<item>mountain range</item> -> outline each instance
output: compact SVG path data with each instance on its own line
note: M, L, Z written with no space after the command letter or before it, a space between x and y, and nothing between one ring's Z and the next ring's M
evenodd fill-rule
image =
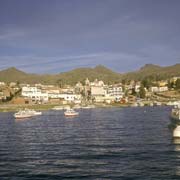
M32 83L53 84L69 84L73 85L79 81L83 82L87 77L91 81L95 80L96 79L102 80L106 83L117 83L122 81L123 80L142 80L145 78L152 78L158 80L169 78L175 76L180 76L180 64L177 64L170 66L163 67L161 66L150 64L146 64L138 70L136 71L121 74L113 71L104 66L100 65L99 65L94 68L78 68L70 71L57 74L42 74L44 75L26 73L17 69L13 67L0 71L0 81L9 82L14 82L27 83L34 84Z

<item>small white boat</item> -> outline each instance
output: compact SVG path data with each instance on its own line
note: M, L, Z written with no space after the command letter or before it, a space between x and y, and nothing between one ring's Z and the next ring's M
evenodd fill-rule
M177 123L180 122L180 107L178 106L176 106L176 107L172 109L171 114L172 121L173 120L175 120L173 121Z
M35 116L42 115L42 112L37 111L29 109L24 109L26 110L21 110L14 114L14 116L16 119L27 118Z
M85 109L91 109L96 107L93 105L86 105L88 106L83 106L80 108Z
M72 109L67 109L64 113L65 116L70 117L76 116L80 114Z
M31 115L34 116L42 115L42 112L33 110L29 110L29 113L33 114Z
M143 102L139 102L138 104L141 108L142 106L143 108L144 104Z
M178 126L174 129L173 133L173 137L178 138L180 138L180 126Z
M173 106L174 104L174 103L170 101L165 104L168 106Z
M89 106L83 106L80 108L85 109L91 109L91 107Z
M157 102L157 106L161 106L163 104L161 102Z
M138 103L134 102L136 103L131 104L131 107L138 107Z
M154 104L156 106L161 106L163 104L161 102L157 101L155 101Z
M53 110L63 110L64 109L63 106L56 106L51 109Z
M30 114L25 111L22 110L14 114L14 117L17 119L22 119L32 117L32 114Z

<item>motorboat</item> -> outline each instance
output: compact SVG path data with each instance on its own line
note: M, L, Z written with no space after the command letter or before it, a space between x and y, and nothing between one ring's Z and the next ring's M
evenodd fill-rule
M170 118L171 116L171 120L172 124L171 125L173 129L173 137L176 138L180 138L180 102L178 103L173 107L175 108L172 108Z
M180 123L180 104L176 106L172 109L171 114L172 121L176 123Z
M42 115L42 112L29 109L29 111L28 109L29 113L33 114L31 115L34 116Z
M23 118L27 118L35 116L42 115L42 112L37 111L29 109L24 109L26 110L21 110L14 114L14 117L17 119Z
M18 111L18 112L14 114L14 117L17 119L22 119L32 117L32 114L31 114L24 110L22 110Z
M138 104L141 108L142 106L143 108L144 104L143 102L139 102Z
M70 117L71 117L79 115L79 112L77 112L72 109L67 109L64 113L65 116Z
M80 108L85 109L91 109L91 107L89 106L83 106Z
M167 103L165 104L171 106L177 106L175 107L179 106L180 106L180 101L173 101L175 102L170 101ZM179 108L180 108L180 107L179 107Z
M134 102L136 103L131 104L131 107L138 107L138 103Z
M62 106L56 106L51 109L53 110L63 110L65 108Z
M176 138L180 138L180 126L177 126L173 131L173 137Z
M156 106L161 106L163 104L161 102L157 101L155 101L154 104Z
M96 107L93 105L86 105L88 106L83 106L80 108L85 109L91 109Z

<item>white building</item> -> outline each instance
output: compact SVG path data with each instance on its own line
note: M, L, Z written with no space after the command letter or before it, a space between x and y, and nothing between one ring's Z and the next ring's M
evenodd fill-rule
M124 96L124 92L123 91L122 86L109 86L106 91L106 97L110 97L115 101L120 101L123 96Z
M43 93L40 88L39 90L37 87L29 87L25 86L27 87L22 87L22 96L27 97L33 100L34 101L40 101L47 102L48 100L48 95L47 93Z
M91 96L105 96L106 92L104 88L105 87L97 86L91 86Z
M98 79L95 79L93 83L92 81L90 84L90 86L94 86L103 87L104 86L104 82L102 80L98 81Z
M168 91L168 87L166 86L162 86L164 87L159 87L159 92L161 92Z
M0 82L0 86L5 86L7 84L4 82Z
M121 86L116 86L118 87L114 86L109 86L107 90L107 94L109 94L111 96L122 96L123 94L123 90Z
M168 87L166 86L161 87L153 86L155 87L151 87L150 90L152 92L161 92L168 91Z
M69 93L60 93L59 90L42 90L36 87L23 87L22 90L22 96L27 97L35 101L41 101L45 102L49 100L49 98L54 99L62 99L69 102L79 102L81 99L81 95L77 94Z
M134 88L135 88L135 92L137 93L141 91L140 90L141 85L140 84L136 84Z
M81 95L79 94L59 94L58 97L59 98L63 99L70 102L80 101L81 99Z

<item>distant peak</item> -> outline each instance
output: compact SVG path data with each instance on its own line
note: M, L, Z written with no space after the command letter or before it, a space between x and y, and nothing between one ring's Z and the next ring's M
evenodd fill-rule
M145 64L144 66L140 68L140 70L153 69L157 69L162 68L160 66L152 64Z
M9 67L11 68L8 68L2 71L7 72L16 73L19 72L17 73L21 73L25 74L26 73L14 67Z
M108 69L106 67L100 64L96 66L95 69L104 68Z
M5 69L8 70L14 70L18 71L18 69L14 67L10 67L10 68Z
M102 65L98 65L93 69L98 70L106 70L110 71L112 70Z

